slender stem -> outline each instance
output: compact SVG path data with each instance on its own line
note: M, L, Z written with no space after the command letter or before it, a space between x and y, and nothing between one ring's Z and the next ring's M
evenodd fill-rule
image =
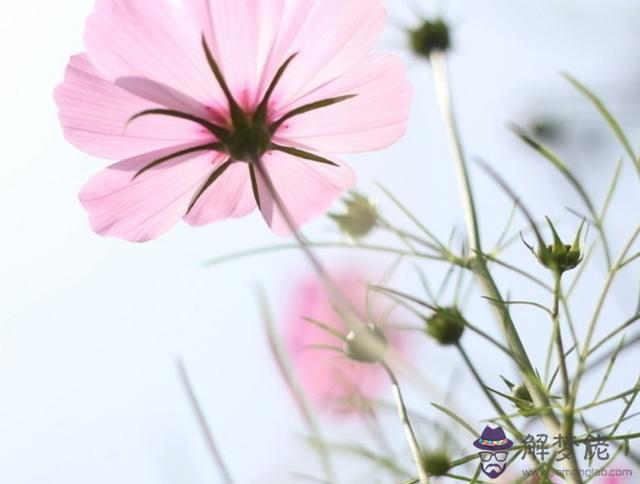
M466 365L483 392L496 411L504 422L517 439L521 441L523 440L524 436L513 423L500 404L487 388L487 387L470 359L466 351L459 342L456 345Z
M300 413L310 433L316 441L320 463L326 478L329 483L337 483L336 475L331 460L329 450L321 433L320 428L314 416L304 391L292 370L281 344L281 340L275 327L264 293L260 290L258 297L260 305L268 343L280 375L287 386Z
M183 361L178 358L177 365L179 374L193 410L204 436L211 455L218 469L222 479L227 484L234 484L234 481L215 442L213 435L208 425L203 411L198 401L191 383Z
M573 439L574 427L574 413L569 406L571 398L570 395L570 381L566 361L566 357L560 324L559 311L560 302L562 297L561 273L555 273L555 279L553 301L553 306L551 316L552 322L554 326L555 340L558 355L558 359L563 387L564 402L563 413L563 434L568 439ZM568 450L571 469L579 470L579 467L573 443L569 441Z
M333 281L320 260L311 249L308 243L297 227L294 220L279 194L269 174L265 168L262 161L259 157L255 157L251 163L255 166L259 176L265 184L274 203L275 207L280 213L303 253L307 258L317 274L343 318L346 325L350 330L356 329L361 318L351 302L346 298ZM382 344L376 340L372 340L371 343L374 347Z
M570 409L574 409L581 380L586 368L586 361L591 352L591 344L599 318L604 306L605 302L614 280L620 269L622 263L626 258L636 240L640 235L640 226L638 226L629 239L616 263L609 272L603 288L596 304L596 307L589 325L582 350L579 357L578 366L572 387Z
M440 105L441 113L444 119L454 158L454 164L463 196L464 209L468 228L469 243L471 252L481 251L481 245L478 218L463 149L456 121L453 112L451 98L450 85L448 77L445 52L437 51L432 53L430 58L434 75L436 94Z
M558 353L559 364L561 372L565 402L568 402L570 389L569 388L570 382L566 362L564 346L559 318L559 307L561 296L561 275L558 273L555 277L553 304L551 315L552 322L554 326L555 342Z
M559 422L551 407L548 395L536 374L511 317L510 312L492 276L487 264L487 260L481 249L479 226L471 185L461 140L453 112L446 61L445 52L433 52L430 57L433 73L435 87L443 118L449 134L453 155L454 162L458 176L462 200L464 205L471 252L476 254L472 267L484 290L486 295L497 302L494 306L508 344L518 364L524 383L528 390L536 407L540 409L547 409L541 416L549 430L555 434L561 431ZM582 484L579 472L575 472L575 482Z
M391 382L393 395L398 411L412 455L418 474L418 482L421 484L428 484L428 476L423 463L423 456L410 420L401 391L399 383L395 375L389 366L385 363L381 364L389 376Z

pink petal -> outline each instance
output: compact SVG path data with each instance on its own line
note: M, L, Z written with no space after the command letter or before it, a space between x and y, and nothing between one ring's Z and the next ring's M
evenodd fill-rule
M340 165L336 166L301 159L281 152L273 151L266 153L263 157L262 162L280 197L292 218L296 228L312 219L325 213L333 202L345 191L349 189L355 182L355 174L347 165L335 159L330 160ZM285 218L278 208L264 180L258 176L258 181L261 211L268 224L277 235L284 236L292 233Z
M201 127L190 122L159 116L149 116L140 118L127 125L127 121L135 114L157 106L128 92L101 77L86 55L82 54L72 57L67 68L64 82L55 90L55 99L59 109L59 116L67 139L77 147L95 156L113 159L121 159L199 139L212 138L209 133L204 134ZM149 87L148 92L153 93L153 88Z
M250 214L256 207L256 203L252 188L247 163L238 162L232 164L225 172L199 199L191 211L184 218L187 223L196 226L203 225L226 218L235 217L240 217Z
M235 98L245 109L250 110L255 107L264 91L258 93L263 70L274 41L279 29L285 4L285 0L185 0L186 5L194 21L205 34L210 48Z
M223 96L207 63L201 43L202 30L187 15L168 0L97 0L95 11L88 20L85 35L85 43L89 57L106 78L115 82L120 79L141 78L153 82L160 88L166 91L165 97L175 98L176 92L188 97L175 100L182 103L182 109L196 114L206 114L192 111L208 106L221 110L226 109ZM196 104L184 101L188 98L196 100Z
M301 280L294 280L288 299L289 304L284 327L285 343L298 377L306 393L319 408L334 413L349 414L358 409L356 405L363 398L375 398L385 386L386 375L379 365L358 364L335 352L313 348L314 344L342 348L343 343L333 335L304 319L309 318L320 321L344 335L348 333L348 329L335 309L336 305L322 282L316 277L306 277ZM345 267L338 270L330 268L332 280L343 295L363 319L369 316L379 324L385 323L384 319L388 314L382 305L377 304L368 297L367 285L368 279L363 272L352 267ZM405 353L405 344L398 334L385 331L391 345L395 352Z
M300 146L313 147L317 150L342 153L359 152L381 149L395 142L404 134L409 113L413 89L406 76L406 70L401 60L395 56L383 55L372 55L351 69L348 73L287 107L286 110L320 100L350 94L356 94L354 98L292 118L278 130L277 137ZM284 109L279 115L285 114Z
M274 103L281 105L311 91L343 74L366 56L379 36L384 26L384 8L381 0L269 0L185 0L194 20L206 34L215 56L236 97L246 109L259 101L280 66L294 53L300 54L291 64L273 96Z
M265 82L269 82L275 72L291 54L298 53L297 57L291 64L274 94L274 105L280 106L316 89L328 82L344 74L360 61L365 58L382 32L386 18L382 0L305 0L296 2L287 2L282 21L282 26L279 32L266 68Z
M186 213L194 195L206 178L215 168L214 163L220 162L221 156L210 153L186 155L164 163L147 171L133 180L134 175L142 168L154 160L194 145L184 145L157 151L125 160L110 166L96 175L84 186L79 195L80 201L89 214L92 229L101 235L118 237L135 242L144 242L155 238L169 230Z

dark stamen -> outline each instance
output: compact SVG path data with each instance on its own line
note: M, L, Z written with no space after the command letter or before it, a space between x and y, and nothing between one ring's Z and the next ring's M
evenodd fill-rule
M131 181L135 180L139 176L145 172L167 161L183 156L200 151L206 151L210 150L215 151L220 151L223 149L223 145L220 143L211 143L203 145L197 146L185 149L160 158L153 161L145 166L136 173L133 177Z
M219 67L212 54L207 44L204 34L202 36L202 45L209 65L212 71L228 102L233 124L235 125L244 119L244 114L234 98Z
M356 97L356 95L345 95L337 97L325 99L304 105L289 112L283 116L277 121L271 124L270 130L274 134L282 124L293 117L315 110L330 106L347 100Z
M254 163L250 163L249 166L250 175L252 188L255 200L258 207L260 209L261 207L259 191L256 174L255 165Z
M256 110L254 114L254 121L260 123L264 122L266 118L269 100L274 90L287 68L291 62L299 53L294 53L288 58L278 70L275 76L271 82L262 100Z
M288 147L275 144L271 144L272 149L286 153L296 157L306 159L312 161L339 167L339 165L325 158L315 154L296 148L292 147Z
M226 171L233 161L229 159L221 165L211 174L200 188L195 196L191 202L187 211L187 214L189 214L197 202L208 188Z
M149 109L136 114L129 119L127 123L130 123L141 117L149 115L163 115L191 121L200 125L212 133L219 139L224 140L229 134L228 130L206 120L190 114L168 109Z

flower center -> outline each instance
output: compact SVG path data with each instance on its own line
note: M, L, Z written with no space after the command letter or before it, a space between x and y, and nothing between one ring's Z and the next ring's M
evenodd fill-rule
M253 114L245 113L234 98L219 67L210 50L203 35L202 44L206 59L217 82L228 102L231 127L221 126L212 121L197 116L193 114L172 109L158 108L144 110L132 116L128 123L144 116L153 115L161 115L185 120L198 124L212 134L217 140L180 150L152 161L140 169L133 177L134 179L146 172L170 160L200 152L211 151L228 154L228 159L221 164L215 167L192 199L187 211L188 214L204 192L219 179L232 164L239 161L248 163L252 186L257 205L260 206L255 163L259 162L263 154L269 150L279 151L301 159L333 166L340 166L332 161L317 154L292 146L284 146L272 142L272 137L287 120L300 115L346 101L357 95L351 94L317 100L293 109L274 121L269 121L267 110L271 96L288 66L298 54L291 55L278 70Z
M260 158L269 148L271 144L271 133L268 126L264 123L254 121L245 117L246 118L235 123L230 133L224 140L224 145L231 158L237 161L251 162Z

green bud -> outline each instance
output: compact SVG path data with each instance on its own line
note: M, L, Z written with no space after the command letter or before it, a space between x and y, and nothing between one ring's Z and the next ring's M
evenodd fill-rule
M375 228L378 222L378 212L374 203L366 197L355 192L352 192L343 200L347 211L341 214L329 214L329 217L333 219L337 224L342 232L353 239L358 239L366 236Z
M528 390L524 384L519 385L514 387L512 391L512 396L514 400L514 403L519 410L519 413L523 416L527 417L535 415L535 410L532 398Z
M442 345L450 345L458 343L464 331L466 321L457 307L438 307L432 315L426 319L426 332L435 339Z
M429 476L443 476L447 474L451 468L451 460L448 454L444 451L437 451L431 452L424 453L422 459L424 468Z
M420 56L429 57L435 51L445 51L449 49L451 45L449 30L448 25L441 19L436 19L432 21L428 20L424 20L420 26L410 32L410 37L411 47L414 52Z
M344 352L347 357L355 361L362 363L379 363L384 361L388 349L387 340L380 328L373 324L367 324L351 331L347 334L344 348Z
M583 258L583 255L580 241L584 224L582 221L573 243L570 245L563 242L560 238L554 226L547 216L547 220L553 236L553 244L549 245L544 244L540 244L538 251L534 253L542 265L552 271L560 274L573 269L579 265ZM532 247L529 248L533 251Z

